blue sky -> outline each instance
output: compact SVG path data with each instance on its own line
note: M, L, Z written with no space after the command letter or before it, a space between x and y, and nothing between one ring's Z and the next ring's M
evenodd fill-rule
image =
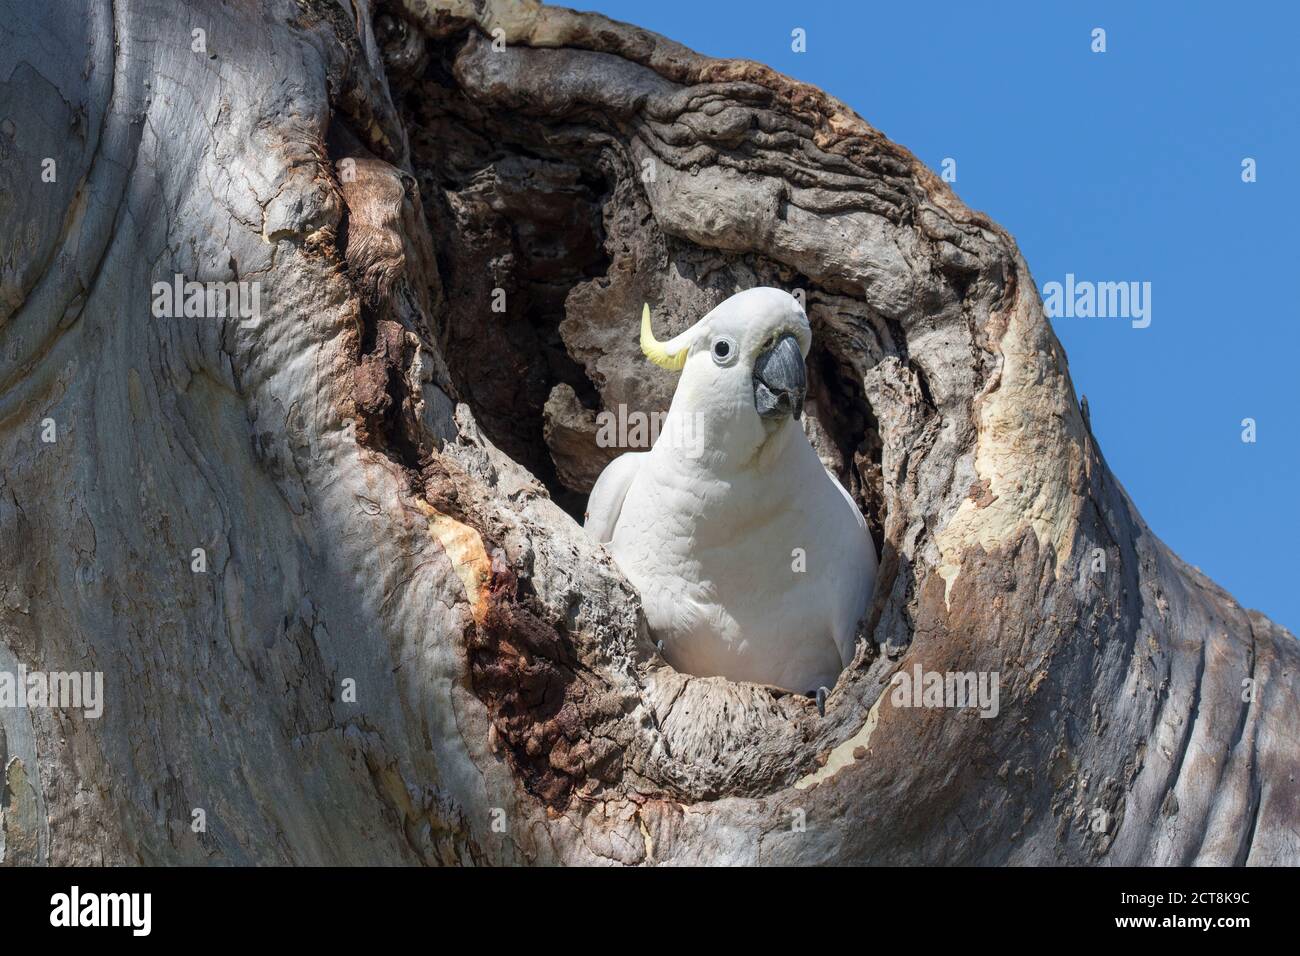
M712 56L751 58L827 90L939 172L945 157L957 160L955 190L967 205L987 213L1015 236L1040 289L1072 272L1079 280L1151 282L1151 325L1137 330L1124 318L1058 318L1052 322L1068 353L1075 388L1088 396L1094 433L1110 465L1155 533L1237 597L1295 632L1300 630L1300 594L1291 544L1300 536L1300 423L1300 309L1297 286L1300 247L1294 231L1300 193L1300 4L1248 5L1029 2L977 3L937 0L921 4L861 2L570 0L570 5L642 25ZM1090 51L1094 27L1106 29L1106 53ZM791 51L791 30L806 30L807 52ZM1241 162L1256 159L1257 182L1243 184ZM1256 420L1256 443L1242 442L1242 419Z

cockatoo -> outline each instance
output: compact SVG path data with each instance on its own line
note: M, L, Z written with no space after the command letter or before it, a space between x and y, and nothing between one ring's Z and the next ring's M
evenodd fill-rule
M624 453L605 467L590 495L585 526L590 535L607 546L619 568L640 593L649 628L668 662L686 673L762 683L797 692L824 694L853 656L856 627L871 597L878 560L862 512L813 450L799 422L806 392L805 360L811 345L811 327L797 299L780 289L755 288L733 295L680 335L662 344L654 338L648 304L642 314L641 347L652 363L682 373L657 441L649 451Z

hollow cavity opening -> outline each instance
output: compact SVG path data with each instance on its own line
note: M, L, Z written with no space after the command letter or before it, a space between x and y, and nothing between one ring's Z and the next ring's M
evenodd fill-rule
M628 229L657 234L657 226L633 196L640 187L594 144L611 138L594 117L590 128L551 128L504 110L483 110L461 94L449 64L455 41L416 43L403 33L406 66L389 74L393 96L403 115L439 270L438 341L459 399L469 405L484 435L544 484L555 501L581 523L592 481L614 455L645 447L635 428L655 429L654 415L665 413L675 376L649 368L631 374L670 383L620 402L612 383L571 351L560 325L576 316L571 299L579 288L626 285L628 270L638 276L616 313L628 322L616 331L634 342L641 291L671 271L680 281L670 311L678 322L692 322L733 292L759 285L816 292L804 278L762 257L719 253L660 237L627 253ZM855 731L868 701L865 681L841 681L852 697L820 718L799 696L756 685L685 676L655 663L644 687L675 761L695 767L695 776L675 784L686 798L711 799L733 793L762 794L792 780L818 752L809 740L832 744ZM812 294L808 306L815 341L807 360L808 398L804 422L811 443L866 517L878 556L882 556L886 507L879 420L863 389L861 357L830 333ZM542 767L570 729L555 719L573 699L577 683L550 675L529 685L500 662L519 659L518 641L541 646L536 634L558 626L548 658L565 663L569 637L560 623L525 620L508 608L484 626L474 647L475 689L486 702L508 744ZM622 442L598 443L592 439L600 413L617 415L624 405ZM554 786L542 775L534 791L560 806L570 798L570 781ZM573 760L572 778L604 774L614 757L598 765ZM620 208L624 223L610 222Z

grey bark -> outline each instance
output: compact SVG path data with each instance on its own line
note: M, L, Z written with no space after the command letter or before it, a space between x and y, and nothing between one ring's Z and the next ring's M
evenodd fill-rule
M257 4L105 0L36 4L2 1L0 111L0 669L102 671L107 699L98 721L71 709L0 709L0 852L5 863L1297 863L1298 650L1293 635L1233 599L1153 537L1107 466L1081 416L1063 355L1012 238L838 101L751 62L711 60L636 27L527 2L267 0ZM809 435L868 515L883 561L858 656L833 690L823 718L806 698L673 672L650 645L634 591L578 525L585 491L609 454L593 438L597 411L665 409L673 379L636 354L640 303L654 303L664 338L733 292L758 283L803 291L814 330ZM999 673L1000 714L893 706L890 678L914 669ZM260 283L261 319L155 317L151 285L179 274L192 281Z

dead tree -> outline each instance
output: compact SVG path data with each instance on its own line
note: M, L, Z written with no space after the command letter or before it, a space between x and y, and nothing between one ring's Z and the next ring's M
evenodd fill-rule
M6 863L1298 863L1299 659L1295 638L1183 563L1147 530L1082 421L1064 356L1013 239L837 100L752 62L710 60L642 29L521 0L269 0L241 3L159 0L3 1L0 100L0 669L102 672L104 715L57 707L0 709L0 850ZM640 304L655 304L661 336L679 331L732 292L764 283L802 294L815 332L808 428L818 449L867 514L883 563L857 657L826 702L674 672L648 641L636 594L580 526L585 492L610 453L594 437L600 411L664 409L673 381L636 353ZM1000 713L892 705L891 677L922 671L999 673ZM156 285L198 283L208 298L189 313Z

